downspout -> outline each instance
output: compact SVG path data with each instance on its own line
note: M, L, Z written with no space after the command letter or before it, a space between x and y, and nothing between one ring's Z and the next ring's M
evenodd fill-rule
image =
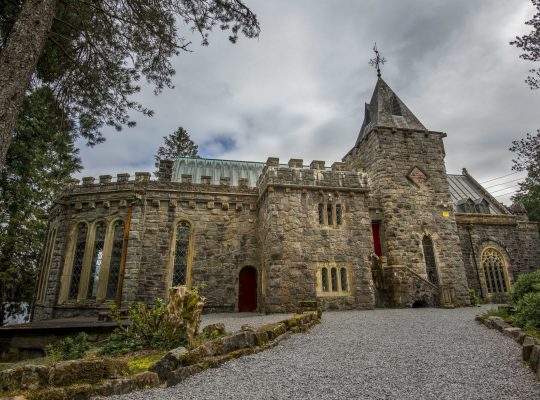
M128 206L127 214L122 251L120 272L118 285L118 289L117 294L116 303L119 309L120 309L122 302L122 298L125 272L127 255L129 236L133 204Z
M476 271L480 290L480 296L483 300L485 298L484 297L481 280L480 277L480 273L476 258L471 232L471 225L467 225L467 228L471 250Z

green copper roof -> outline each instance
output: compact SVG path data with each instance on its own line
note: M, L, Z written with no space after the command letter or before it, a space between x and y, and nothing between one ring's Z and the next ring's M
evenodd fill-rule
M221 177L229 177L231 186L237 186L239 178L247 178L249 187L255 187L258 179L265 165L264 162L241 161L200 158L194 158L180 157L174 160L172 182L182 182L182 174L191 175L193 183L201 183L201 176L211 176L211 184L218 185Z

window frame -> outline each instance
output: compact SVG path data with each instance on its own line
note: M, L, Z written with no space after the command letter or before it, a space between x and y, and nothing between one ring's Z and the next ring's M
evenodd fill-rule
M174 262L175 261L177 229L178 225L182 222L186 222L190 226L187 253L186 280L186 288L191 288L191 276L194 251L195 231L194 224L190 219L185 216L180 216L182 217L176 218L172 226L172 232L169 249L169 257L167 277L166 279L167 291L166 296L168 296L168 289L172 287L173 281L173 276L175 267Z
M482 250L480 254L480 266L482 270L481 277L481 284L485 290L483 291L488 299L498 296L505 296L510 293L511 285L511 281L508 267L509 265L507 257L504 251L493 245L486 245ZM487 273L486 268L484 262L484 257L487 252L492 252L496 253L499 257L501 261L501 270L503 282L506 291L501 291L497 290L493 291L490 291L490 285L487 278Z
M335 263L323 263L318 265L316 271L316 297L347 297L352 295L351 284L351 271L352 269L350 264ZM323 284L323 276L326 271L327 284L326 289ZM344 287L342 279L343 278L342 271L343 269L345 272L345 277L346 281L345 288ZM338 287L334 287L333 272L335 270L336 286Z

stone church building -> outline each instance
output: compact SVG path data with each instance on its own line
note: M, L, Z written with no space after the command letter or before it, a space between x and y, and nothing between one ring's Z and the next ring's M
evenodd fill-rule
M132 301L152 302L156 297L167 298L168 288L174 285L198 286L207 299L206 311L243 311L280 312L297 310L300 302L318 300L331 309L427 306L459 306L469 304L469 287L487 301L503 299L518 275L539 268L540 246L538 227L521 210L509 210L493 197L464 169L461 175L446 174L444 140L446 133L428 130L380 77L369 104L365 105L365 118L355 144L340 162L327 166L324 161L313 161L307 166L302 159L292 159L283 165L277 157L258 162L187 158L161 162L158 180L147 173L123 174L84 178L66 188L50 210L48 236L44 247L33 316L34 320L80 316L93 316L115 303L123 306Z

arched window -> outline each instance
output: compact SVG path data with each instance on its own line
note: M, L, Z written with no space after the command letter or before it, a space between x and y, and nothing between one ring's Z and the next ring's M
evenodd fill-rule
M328 203L327 206L327 220L328 225L333 225L333 207L331 203Z
M332 291L337 291L339 290L338 285L337 268L331 268L331 277Z
M45 301L47 286L48 277L53 254L56 240L56 233L57 231L55 227L54 229L50 230L47 241L47 245L45 253L43 259L42 263L42 267L39 280L39 287L37 293L36 302L41 303Z
M177 224L176 231L175 249L173 266L172 285L173 286L187 285L188 264L190 235L191 227L189 223L185 221L181 221Z
M71 271L71 279L69 288L68 299L76 299L78 294L79 286L80 282L86 243L88 227L86 223L79 224L73 256L73 261Z
M482 254L481 261L482 269L483 267L488 293L506 293L508 287L505 275L505 266L504 259L501 253L493 248L487 248Z
M347 271L346 268L342 267L340 270L341 286L341 290L344 291L348 291Z
M324 223L324 205L323 203L319 203L318 206L318 216L319 224L323 225Z
M329 291L328 284L328 269L326 268L322 268L321 273L321 277L322 289L324 292L328 292Z
M423 237L422 243L423 247L424 258L426 269L426 273L429 281L437 286L439 284L437 271L434 250L433 243L431 237L427 235Z
M336 223L339 225L343 224L342 223L342 216L343 216L342 212L342 208L341 204L336 204Z
M124 234L125 226L123 221L118 221L114 223L113 232L113 241L112 246L108 280L106 298L109 299L115 299L117 294L118 284L122 257L124 238Z
M87 294L87 298L94 299L96 298L99 284L99 277L101 270L103 262L103 253L105 241L106 227L105 222L99 222L95 228L95 234L92 259L89 280Z

